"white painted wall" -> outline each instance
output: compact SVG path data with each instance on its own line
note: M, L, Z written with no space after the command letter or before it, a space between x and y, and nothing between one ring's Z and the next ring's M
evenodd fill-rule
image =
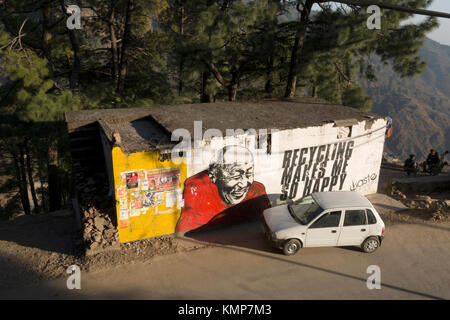
M331 189L337 191L342 181L342 190L356 190L365 195L375 193L377 189L385 137L386 119L371 120L372 124L362 121L352 126L351 137L338 137L339 133L346 135L345 127L335 127L334 123L325 124L321 126L286 130L276 132L272 131L272 147L271 154L266 154L266 149L260 150L255 149L255 135L250 133L237 136L229 136L224 139L215 137L201 141L202 152L200 161L188 164L188 177L207 169L214 156L214 150L219 150L225 145L237 145L246 146L254 155L255 180L263 183L272 201L279 199L282 191L281 181L284 170L282 166L286 150L308 148L308 153L304 154L307 164L310 159L311 147L322 146L322 155L325 156L326 150L326 145L330 144L328 158L332 159L332 152L335 143L343 145L353 144L345 175L341 181L340 175L337 185ZM333 165L336 161L328 160L324 172L324 176L319 183L320 189L325 183L325 178L331 179ZM299 180L295 199L302 196L306 181ZM318 176L316 171L316 179L313 179L313 186L316 182ZM309 169L309 175L312 175L313 168ZM301 176L305 169L302 165ZM324 191L330 191L327 186ZM296 155L300 156L300 149ZM293 167L294 173L297 167Z

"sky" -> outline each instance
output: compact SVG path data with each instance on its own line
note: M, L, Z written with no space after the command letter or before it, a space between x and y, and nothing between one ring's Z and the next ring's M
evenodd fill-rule
M428 34L427 36L432 39L442 44L449 45L450 47L450 19L444 18L438 18L438 23L439 21L440 26L433 31ZM446 13L450 13L450 0L434 0L432 4L426 10L445 12ZM403 23L417 23L426 18L422 15L415 15L410 19L407 20ZM316 11L321 9L315 4ZM383 2L382 0L379 2Z
M430 38L442 44L450 45L450 19L442 18L438 18L440 26L436 29L427 35ZM431 6L427 8L428 10L445 12L450 14L450 0L434 0ZM415 15L415 17L410 19L412 23L418 22L424 19L424 16L419 15Z

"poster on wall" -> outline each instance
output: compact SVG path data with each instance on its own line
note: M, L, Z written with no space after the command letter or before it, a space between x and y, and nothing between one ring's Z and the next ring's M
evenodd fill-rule
M171 168L169 169L159 169L148 171L147 178L151 191L159 191L174 190L179 188L180 182L180 172L179 168Z
M150 170L141 169L129 172L121 172L121 181L116 190L117 199L119 207L119 228L130 228L129 221L130 217L138 217L145 214L171 213L174 212L173 208L179 208L181 204L177 204L177 200L176 193L181 190L180 181L180 168L177 167L173 168L161 168Z
M138 187L138 174L135 172L131 172L133 173L127 173L126 176L126 183L127 189L133 189Z

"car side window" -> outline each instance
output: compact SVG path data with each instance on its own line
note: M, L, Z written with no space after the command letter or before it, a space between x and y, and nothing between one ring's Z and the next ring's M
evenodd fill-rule
M368 222L368 224L376 224L377 222L376 218L374 214L370 209L366 209L367 216Z
M333 211L335 212L330 212L326 213L323 215L310 226L310 228L323 228L338 227L339 225L341 215L341 211Z
M365 210L346 210L345 215L344 222L344 226L349 226L366 225L366 215Z

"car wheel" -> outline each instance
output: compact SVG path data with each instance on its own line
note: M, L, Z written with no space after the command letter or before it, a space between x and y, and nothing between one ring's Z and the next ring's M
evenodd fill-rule
M380 245L380 242L378 238L376 237L369 237L363 242L362 247L363 251L367 253L371 253L377 250Z
M301 248L301 244L299 240L295 239L291 239L287 241L286 241L283 247L283 251L285 255L293 255Z

